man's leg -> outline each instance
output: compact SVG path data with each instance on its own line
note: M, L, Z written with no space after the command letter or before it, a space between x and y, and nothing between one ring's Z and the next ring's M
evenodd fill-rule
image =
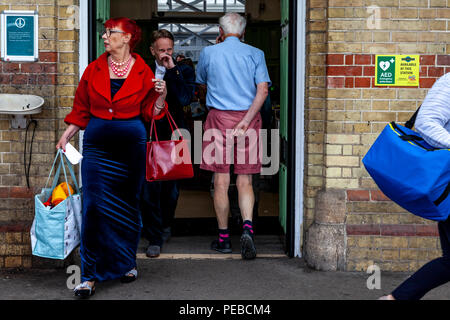
M230 173L214 173L214 206L218 223L219 229L228 229L228 219L230 206L229 204L228 191L230 183Z
M224 253L232 253L231 244L229 232L228 227L228 219L230 206L229 205L228 190L230 183L230 173L215 173L214 178L214 206L218 223L219 233L219 239L213 241L211 245L211 249Z
M241 255L243 259L254 259L256 256L256 249L254 244L253 229L252 221L253 217L253 209L255 200L252 183L252 175L238 174L236 184L238 191L239 205L243 221L243 233L241 237Z
M178 200L179 196L179 184L177 180L173 180L171 181L165 181L161 182L162 186L161 191L161 203L162 225L162 238L164 242L168 241L171 235L171 227L172 227Z
M149 245L146 251L147 256L151 257L155 257L159 256L162 243L162 221L160 203L161 187L161 183L157 181L153 182L144 181L141 196L141 211L143 226L143 233L145 237L149 242Z
M252 175L246 175L240 174L237 175L236 184L238 191L239 206L241 213L243 221L252 221L253 217L253 211L255 200L252 183Z

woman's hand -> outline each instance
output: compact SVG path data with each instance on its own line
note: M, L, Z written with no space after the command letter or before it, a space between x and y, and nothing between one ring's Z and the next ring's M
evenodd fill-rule
M62 149L65 153L65 147L66 145L69 141L80 129L81 128L73 124L70 124L61 137L56 146L56 149Z
M56 146L57 151L59 149L63 149L61 150L65 151L65 147L66 145L69 141L69 139L63 134L60 139Z
M164 80L160 79L152 79L152 80L155 84L155 91L161 95L165 98L167 94L166 82Z

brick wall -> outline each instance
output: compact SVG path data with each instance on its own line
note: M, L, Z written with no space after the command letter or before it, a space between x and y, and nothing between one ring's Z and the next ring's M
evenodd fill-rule
M377 263L383 270L412 271L440 253L436 223L419 218L405 211L385 197L378 189L362 165L362 158L385 125L390 121L405 122L420 105L428 90L439 76L450 71L448 22L450 18L450 9L446 0L309 0L309 59L307 115L307 162L306 217L308 222L313 221L317 190L335 189L346 190L346 269L365 271L370 264ZM374 87L374 54L420 54L420 88ZM371 20L375 11L368 11L370 5L376 7L376 20Z
M25 129L11 129L9 115L0 115L0 268L27 267L40 264L40 259L32 258L29 231L34 214L34 194L44 186L55 154L55 145L61 133L66 127L62 120L72 107L73 97L78 81L78 30L74 28L73 18L78 0L0 0L0 10L37 10L39 14L39 61L30 63L0 62L0 93L8 93L35 94L43 97L45 101L42 113L31 116L38 123L32 147L33 152L30 173L30 189L28 189L24 172L24 163ZM32 132L28 132L27 150L29 150Z
M305 108L306 167L305 172L305 229L309 228L314 221L318 192L329 189L345 190L346 220L346 270L364 270L375 261L384 270L415 270L426 261L440 254L435 224L407 213L384 197L378 190L361 163L361 159L386 123L393 120L404 123L416 109L437 77L449 70L450 35L448 31L450 14L447 0L308 0L307 61L307 97ZM72 5L78 5L77 0L0 0L0 10L16 9L37 10L39 14L39 61L35 63L0 63L0 89L1 93L29 93L45 97L43 112L32 117L39 122L34 141L30 182L32 189L27 188L23 168L23 152L25 133L23 129L11 129L8 116L0 115L0 267L28 267L38 263L30 257L29 229L33 216L33 195L43 186L55 151L54 147L65 126L62 120L72 107L73 97L78 81L78 30L72 27ZM421 80L419 88L377 88L373 86L374 54L421 54ZM369 6L378 6L379 25L374 28L367 23L372 13L367 11Z
M304 228L308 230L314 220L317 193L324 187L324 148L326 100L327 91L326 84L327 79L326 74L327 38L327 12L328 0L308 0L307 5L308 10L307 15L308 19L307 28L307 57L306 74L307 78L306 85L305 118L305 177Z

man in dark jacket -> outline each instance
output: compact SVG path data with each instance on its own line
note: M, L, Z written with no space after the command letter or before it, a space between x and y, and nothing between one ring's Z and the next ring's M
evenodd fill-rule
M163 29L152 32L150 50L156 61L150 65L154 73L156 78L166 80L167 96L166 100L168 104L169 110L179 128L184 128L185 126L183 107L190 104L195 91L195 72L190 66L183 64L177 65L173 57L174 37L169 31ZM149 182L145 181L143 188L141 207L143 223L143 233L149 243L146 253L148 257L158 257L164 241L167 241L171 234L171 225L174 218L179 192L178 181ZM159 140L170 140L172 133L166 117L155 122ZM151 125L147 123L149 131Z

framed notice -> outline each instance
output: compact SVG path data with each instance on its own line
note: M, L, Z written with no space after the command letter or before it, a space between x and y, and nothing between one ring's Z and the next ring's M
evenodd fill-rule
M375 86L410 86L415 87L419 86L420 56L418 55L376 55L375 76Z
M4 61L38 61L38 11L32 11L6 10L1 12L0 17L0 28L1 34L0 41L1 59Z

